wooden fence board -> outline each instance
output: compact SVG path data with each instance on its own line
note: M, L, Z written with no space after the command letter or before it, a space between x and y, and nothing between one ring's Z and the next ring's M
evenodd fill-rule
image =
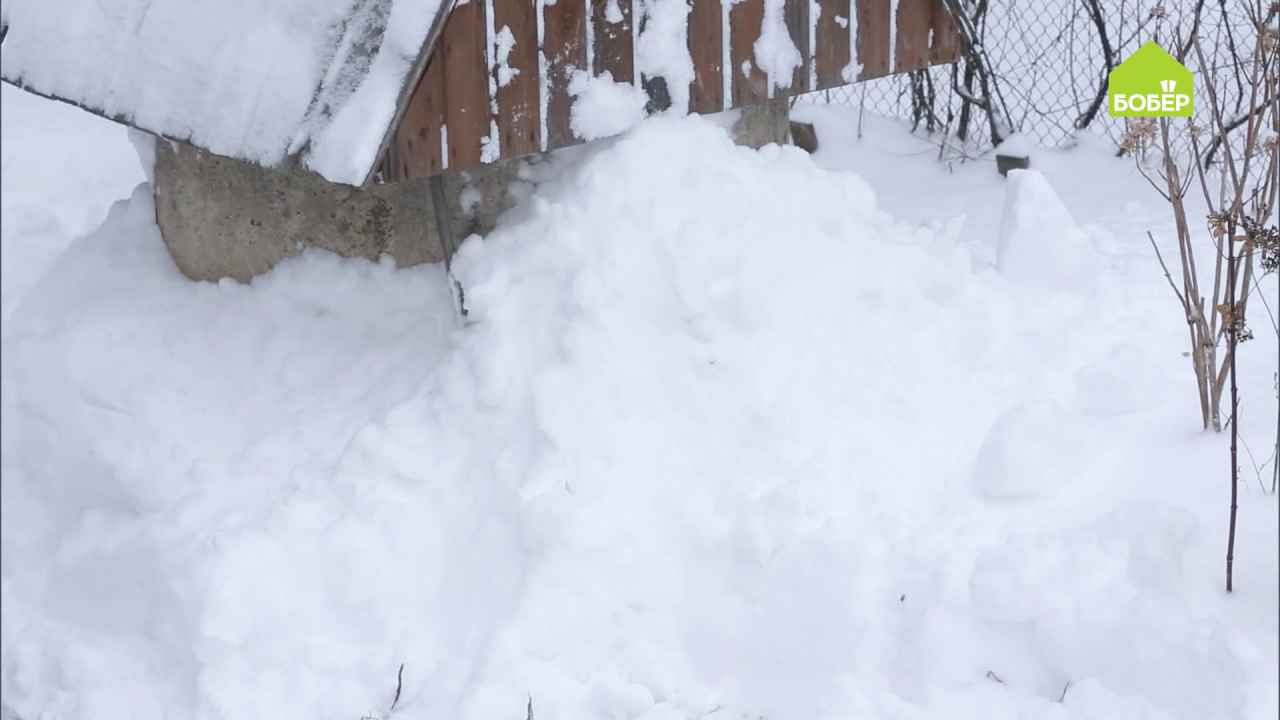
M431 61L421 76L397 131L396 139L389 154L393 166L387 169L388 179L402 179L427 176L440 172L444 167L441 138L441 127L444 121L443 111L445 95L443 65L437 58Z
M443 33L440 59L445 79L444 117L448 135L448 168L471 167L481 163L482 140L488 136L490 127L489 81L485 47L487 34L484 2L473 0L455 7L448 20Z
M797 94L809 91L810 70L812 61L809 33L810 0L785 0L784 9L784 18L790 38L800 55L802 62L795 69L789 83L775 82L776 87L782 88L781 94Z
M690 85L689 111L699 113L714 113L724 109L723 71L723 21L721 0L693 0L688 23L688 45L694 68L694 78Z
M931 44L929 56L929 63L934 64L950 63L956 61L961 55L961 41L957 26L941 1L935 0L932 5L930 22L931 36Z
M754 43L759 38L764 12L764 0L742 0L730 7L730 42L732 107L738 107L762 102L768 98L768 75L756 65L754 55Z
M502 69L495 61L497 118L502 158L516 157L539 151L541 147L539 70L536 16L538 0L497 0L494 4L494 22L495 34L508 28L516 41L506 59L506 66L513 73L504 79Z
M851 60L850 30L848 26L851 8L850 0L819 0L820 13L817 26L815 55L818 89L830 88L845 84L842 73ZM836 18L844 18L845 23L842 27Z
M889 41L890 35L889 28L890 0L857 0L859 41L858 45L859 61L862 65L862 71L858 78L860 80L884 76L890 73L889 65L890 55Z
M894 72L916 69L927 66L929 54L929 42L933 0L899 0L897 23L895 61Z
M634 82L634 43L632 21L632 0L592 0L592 22L594 42L593 72L597 76L609 71L614 81L629 84ZM608 12L610 3L614 3L622 18L619 22L610 22Z
M573 144L579 141L572 131L570 123L573 98L569 93L569 81L573 71L587 69L585 33L586 27L586 7L582 1L560 0L554 4L544 5L544 40L543 53L546 59L548 96L547 103L547 148L553 148Z

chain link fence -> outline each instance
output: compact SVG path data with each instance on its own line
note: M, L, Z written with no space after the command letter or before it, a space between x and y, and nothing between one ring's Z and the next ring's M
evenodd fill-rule
M1238 70L1229 52L1237 42L1252 42L1247 36L1248 20L1235 0L1100 0L1095 4L1079 0L988 0L978 28L1016 130L1045 147L1070 147L1083 133L1104 136L1118 145L1126 132L1125 121L1109 116L1103 97L1095 112L1088 112L1099 101L1108 67L1099 25L1104 28L1113 64L1119 64L1147 40L1171 34L1174 21L1191 17L1199 4L1203 16L1204 42L1213 51L1208 70L1226 78ZM982 118L971 119L965 139L956 136L963 104L955 86L963 83L961 62L912 73L895 75L811 94L804 101L859 107L862 111L911 121L918 130L943 132L958 154L976 155L990 149L992 141ZM930 98L931 112L920 115L918 92ZM1248 99L1238 95L1230 100L1237 107ZM1195 72L1203 72L1190 58L1187 63ZM1197 81L1197 95L1202 97L1204 83ZM1231 82L1222 82L1228 93L1232 91ZM1198 96L1196 107L1208 107ZM1237 33L1225 32L1228 27L1236 27Z

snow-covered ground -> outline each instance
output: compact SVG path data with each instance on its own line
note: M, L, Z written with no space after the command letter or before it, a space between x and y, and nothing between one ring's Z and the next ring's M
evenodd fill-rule
M154 224L150 197L125 132L75 111L3 89L3 696L6 712L22 718L469 719L689 718L841 718L1260 719L1277 717L1277 504L1245 457L1234 595L1222 592L1227 511L1226 438L1200 432L1183 324L1143 232L1170 239L1170 218L1130 165L1099 143L1034 155L1035 173L1004 181L988 163L941 167L931 145L873 117L859 141L851 112L800 108L818 124L823 147L814 159L793 148L737 149L713 123L653 118L627 135L540 167L541 185L488 239L469 239L456 262L473 322L458 326L440 267L405 269L308 252L249 285L189 283L172 267ZM1276 340L1257 304L1257 338L1241 350L1242 435L1260 464L1274 441Z

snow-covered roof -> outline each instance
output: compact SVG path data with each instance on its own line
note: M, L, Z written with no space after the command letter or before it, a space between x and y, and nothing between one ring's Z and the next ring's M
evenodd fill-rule
M0 7L0 21L7 29L0 52L0 78L34 92L74 103L91 111L165 137L186 141L215 153L272 166L297 155L306 166L335 182L363 184L376 160L404 94L409 91L452 0L83 0L5 0Z

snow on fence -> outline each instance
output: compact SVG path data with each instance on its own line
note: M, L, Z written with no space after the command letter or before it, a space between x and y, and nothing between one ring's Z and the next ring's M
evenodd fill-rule
M961 51L958 35L940 0L650 0L636 7L633 0L464 0L453 9L403 115L381 166L384 181L421 177L576 144L588 140L574 123L574 103L580 99L583 77L609 80L624 92L636 92L645 110L655 111L674 106L696 113L710 113L954 61Z

